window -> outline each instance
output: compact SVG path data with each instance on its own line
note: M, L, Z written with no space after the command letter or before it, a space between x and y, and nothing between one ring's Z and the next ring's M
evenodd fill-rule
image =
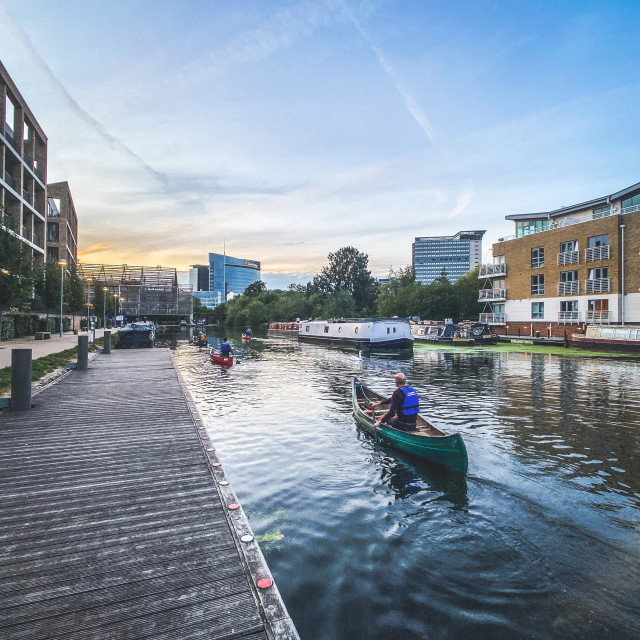
M573 282L578 280L578 273L577 269L572 271L566 271L560 272L560 282Z
M594 299L592 300L588 300L588 311L593 312L604 312L608 311L608 299Z
M328 325L327 327L326 325L324 328L324 333L328 333L329 329Z
M548 230L549 226L549 219L543 220L516 221L516 237L520 238L524 236L542 231Z
M59 257L59 252L58 247L47 247L47 251L48 259L58 261Z
M544 274L539 274L531 276L531 295L544 295Z
M56 222L49 222L47 225L47 241L50 242L55 242L55 243L59 242L59 224Z
M609 244L608 238L608 234L604 234L606 235L595 236L588 238L588 248L594 248L604 246Z
M574 251L578 250L578 241L576 240L571 240L573 241L561 242L560 245L560 252L563 253Z
M5 114L5 132L9 134L9 137L13 138L13 130L15 115L15 108L13 103L8 96L5 96L5 107L6 105Z
M622 199L621 206L623 210L632 207L640 207L640 193L639 193L631 197L623 200Z
M572 301L560 301L560 312L578 312L578 303L577 299Z
M611 209L610 205L608 205L603 207L595 208L593 212L593 219L597 219L605 217L610 215L611 213Z
M544 302L534 302L531 306L531 315L532 319L544 319Z
M601 267L597 268L592 268L588 270L588 279L591 280L599 279L608 278L608 267Z
M537 247L531 249L531 268L540 268L544 266L544 247Z
M29 137L29 127L27 123L25 122L24 121L23 134L23 139L24 141L28 141Z

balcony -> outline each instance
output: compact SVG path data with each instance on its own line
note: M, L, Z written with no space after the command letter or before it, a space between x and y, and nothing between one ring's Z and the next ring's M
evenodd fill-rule
M493 301L502 301L506 300L506 289L483 289L479 291L479 297L478 302Z
M586 280L586 293L606 293L610 291L610 278L596 278Z
M478 277L480 278L501 277L505 277L507 274L507 270L506 263L501 263L497 264L486 264L480 265Z
M558 282L558 295L568 295L579 294L580 286L580 281L570 281L568 282Z
M27 240L31 241L31 234L28 228L29 227L23 226L22 229L22 237L26 238Z
M558 264L559 266L574 264L579 264L579 250L563 252L557 254Z
M575 323L579 322L579 311L560 311L558 317L558 322L563 324L570 323Z
M585 251L585 259L587 262L601 260L610 258L610 245L604 245L597 247L587 248Z
M503 311L502 313L483 313L479 314L479 322L484 324L495 325L502 325L506 323L506 315Z
M7 183L15 192L16 186L16 182L14 178L5 169L4 174L4 182Z
M42 245L41 239L39 234L34 233L33 236L33 241L32 239L33 244L37 245L38 247L43 248L43 243Z
M611 321L611 311L587 311L587 323L596 324L609 324Z

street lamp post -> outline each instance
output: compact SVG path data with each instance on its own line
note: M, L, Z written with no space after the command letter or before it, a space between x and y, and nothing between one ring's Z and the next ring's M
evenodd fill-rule
M90 307L89 288L91 281L92 283L92 278L86 278L87 288L87 334L89 337L90 329Z
M64 278L64 274L67 263L65 259L58 260L58 264L61 268L61 282L60 305L60 337L64 336L63 335L63 300Z
M106 293L109 289L107 287L103 287L103 333L106 329Z
M114 306L116 322L117 324L118 312L118 301L119 295L117 294L115 294L113 295L114 299Z

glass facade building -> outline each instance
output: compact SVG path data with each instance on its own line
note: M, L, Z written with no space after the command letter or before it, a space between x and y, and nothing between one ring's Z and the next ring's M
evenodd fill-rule
M472 269L479 265L481 260L482 240L485 230L476 230L474 231L461 231L452 236L416 237L412 247L412 263L416 276L416 281L425 284L430 284L440 276L444 267L448 280L452 283Z
M193 293L201 300L203 305L209 308L213 308L227 299L230 293L242 294L248 286L260 279L260 270L261 266L259 261L243 258L236 258L228 255L213 253L209 253L208 280L207 291L200 290ZM201 267L198 276L198 287L202 286L201 281L203 271ZM195 269L202 265L194 265Z

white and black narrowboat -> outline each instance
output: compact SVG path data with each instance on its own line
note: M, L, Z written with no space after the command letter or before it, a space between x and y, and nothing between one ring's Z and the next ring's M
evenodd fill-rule
M334 319L323 321L316 320L301 322L298 335L299 341L367 350L404 350L413 348L413 337L409 320L400 318L362 318L360 319Z

